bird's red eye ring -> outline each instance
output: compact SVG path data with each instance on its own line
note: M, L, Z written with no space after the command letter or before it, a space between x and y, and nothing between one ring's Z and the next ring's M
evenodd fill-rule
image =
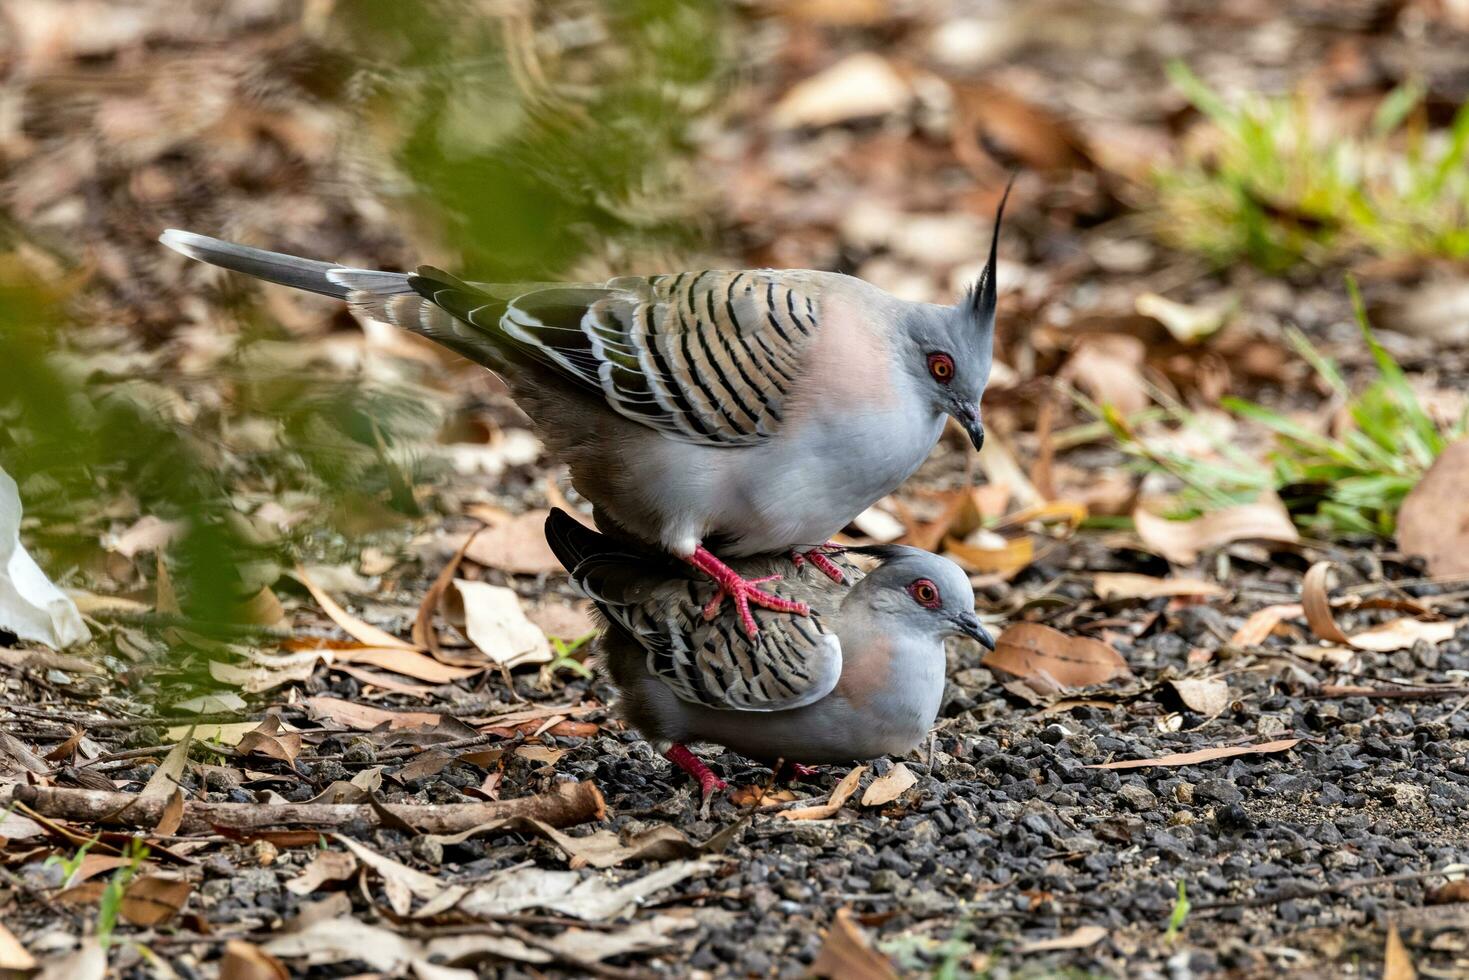
M938 588L930 579L923 578L913 581L906 590L914 600L926 608L935 609L941 606L941 598Z
M928 355L927 362L929 372L933 378L943 384L951 383L955 375L955 367L953 359L946 353L936 352Z

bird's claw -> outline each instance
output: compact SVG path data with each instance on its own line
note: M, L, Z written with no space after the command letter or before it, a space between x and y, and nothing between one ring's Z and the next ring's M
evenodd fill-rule
M809 615L809 607L806 603L788 599L757 588L762 583L780 580L781 576L774 575L756 579L744 579L701 546L690 561L716 581L718 589L703 611L705 620L714 620L726 599L733 601L744 632L751 640L758 636L759 630L751 611L752 606L799 615Z
M846 585L849 581L847 574L844 570L830 559L827 554L827 549L836 547L829 543L803 552L799 551L791 551L791 560L795 567L800 568L808 561L816 568L837 584Z

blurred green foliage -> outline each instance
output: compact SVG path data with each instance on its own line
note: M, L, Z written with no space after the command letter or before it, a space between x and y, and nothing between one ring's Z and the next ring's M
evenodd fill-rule
M1423 406L1399 364L1379 342L1369 323L1355 281L1347 281L1362 338L1373 359L1376 375L1361 391L1352 392L1337 365L1296 329L1287 330L1288 344L1312 367L1350 423L1335 433L1322 433L1280 411L1244 399L1228 397L1220 405L1239 419L1262 425L1276 434L1276 445L1267 462L1261 462L1226 439L1211 439L1217 460L1155 448L1110 406L1090 407L1108 423L1120 447L1144 470L1158 470L1174 476L1185 488L1178 498L1185 516L1251 501L1267 491L1278 492L1298 525L1308 533L1327 538L1356 535L1390 538L1394 532L1397 513L1404 499L1447 445L1469 433L1469 414L1445 425L1435 420ZM1176 404L1168 404L1167 415L1178 424L1207 435L1207 426L1193 413Z
M187 531L168 548L167 564L188 617L224 623L246 614L244 603L304 552L319 555L374 521L412 519L431 495L421 492L446 465L432 450L453 393L444 391L431 364L377 357L373 370L332 363L252 302L228 310L238 323L221 356L192 376L162 349L117 332L124 354L101 348L87 310L98 309L82 276L67 280L75 259L50 255L41 263L25 229L7 223L0 245L0 355L8 380L0 390L0 465L19 481L26 512L25 536L52 574L68 580L78 568L98 567L100 533L146 514L182 523ZM331 20L315 39L332 71L345 71L346 84L329 87L349 158L385 179L378 186L410 241L437 255L457 255L467 276L502 281L561 278L592 256L605 261L652 248L695 248L707 229L689 161L694 129L725 93L728 10L705 0L580 0L543 6L439 0L420 4L356 0L332 6ZM250 517L266 501L306 514L287 536Z
M405 4L391 0L362 0L336 7L345 43L362 66L356 89L374 133L421 205L429 209L431 231L478 276L495 282L561 278L589 253L605 251L609 243L686 246L696 242L701 221L690 205L692 175L688 167L692 123L712 108L725 88L728 7L712 0L617 0L552 4L535 24L525 12L486 18L482 5L448 2Z
M1169 77L1210 123L1196 149L1154 172L1159 235L1170 244L1201 253L1222 266L1243 258L1269 271L1281 272L1301 262L1325 264L1362 251L1377 255L1469 258L1469 105L1462 106L1447 131L1426 131L1418 112L1423 89L1408 83L1385 96L1364 132L1346 131L1331 107L1307 94L1225 100L1180 62L1169 66Z

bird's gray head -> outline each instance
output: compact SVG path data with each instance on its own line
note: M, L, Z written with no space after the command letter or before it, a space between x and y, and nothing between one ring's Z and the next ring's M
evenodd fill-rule
M892 633L911 636L929 636L941 641L945 636L969 636L992 650L995 643L974 612L974 592L966 574L953 561L920 549L890 545L855 550L878 557L882 563L854 586L843 604L860 602L884 621Z
M980 415L980 399L990 376L997 299L996 288L997 246L1005 204L1010 189L1008 184L997 210L988 260L982 275L955 306L922 305L914 308L906 335L910 344L903 360L918 383L931 397L935 412L953 417L966 431L977 451L983 445L984 431Z

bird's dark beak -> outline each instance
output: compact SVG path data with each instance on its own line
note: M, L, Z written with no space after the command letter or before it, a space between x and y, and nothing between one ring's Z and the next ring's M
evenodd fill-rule
M979 619L974 613L966 612L955 616L953 621L956 628L961 634L976 640L987 649L992 651L996 648L994 639L987 629L982 625Z
M985 435L984 427L980 419L977 406L969 402L960 402L954 407L953 416L966 431L976 451L980 451L983 446Z

